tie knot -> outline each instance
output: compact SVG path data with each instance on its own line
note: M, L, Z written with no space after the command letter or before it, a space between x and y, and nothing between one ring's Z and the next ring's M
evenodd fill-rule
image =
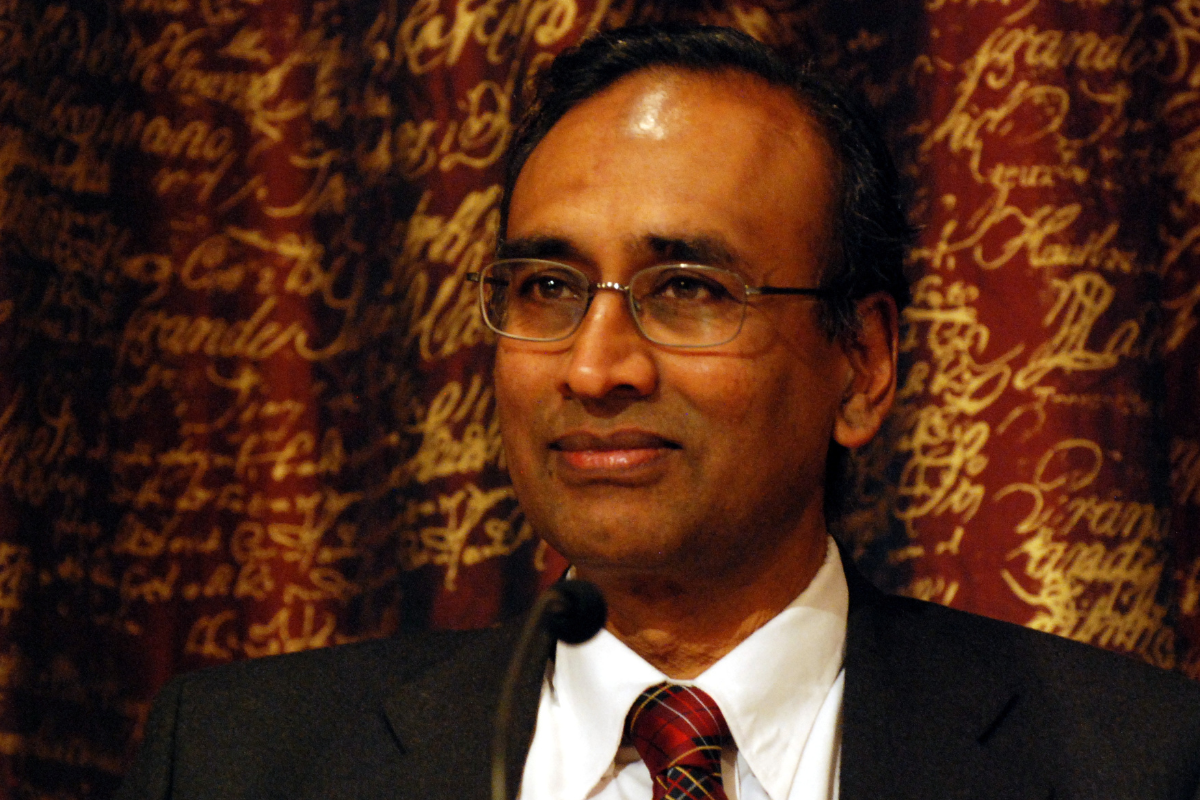
M655 782L655 798L668 797L725 798L721 782L721 748L731 742L730 730L714 700L703 691L694 687L663 683L646 689L635 701L627 717L626 732L648 768Z

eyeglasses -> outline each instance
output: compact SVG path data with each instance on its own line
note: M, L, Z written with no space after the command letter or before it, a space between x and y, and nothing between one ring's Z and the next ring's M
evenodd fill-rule
M480 307L487 326L502 336L525 341L550 342L567 338L579 328L597 291L608 290L624 293L639 331L649 341L666 346L692 348L718 346L737 337L745 320L747 298L758 295L791 295L820 298L828 293L818 288L749 287L741 275L724 269L690 264L664 264L640 270L631 277L627 286L612 282L592 283L586 274L569 265L538 259L506 259L491 263L480 272L467 274L466 278L479 284Z

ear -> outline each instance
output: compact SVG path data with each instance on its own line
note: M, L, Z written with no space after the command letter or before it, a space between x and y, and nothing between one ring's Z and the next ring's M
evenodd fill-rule
M834 439L840 444L851 449L863 446L876 434L892 406L896 390L899 316L894 300L885 293L876 293L858 302L860 328L856 335L852 334L839 344L846 358L849 368L841 403L835 420Z

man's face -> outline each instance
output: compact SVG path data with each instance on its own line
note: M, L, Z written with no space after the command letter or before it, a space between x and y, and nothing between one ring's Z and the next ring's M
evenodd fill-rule
M753 297L740 335L722 346L691 350L654 345L640 335L622 293L600 290L578 332L561 342L537 343L500 339L495 364L496 395L508 467L520 501L534 529L592 580L614 571L685 576L752 575L796 548L823 542L822 485L827 451L853 370L843 349L819 330L815 301L796 297ZM742 273L750 286L816 287L828 245L833 192L828 149L790 94L745 75L652 70L631 75L570 111L534 149L513 189L506 237L506 253L569 262L595 281L625 284L639 269L670 262L706 263Z

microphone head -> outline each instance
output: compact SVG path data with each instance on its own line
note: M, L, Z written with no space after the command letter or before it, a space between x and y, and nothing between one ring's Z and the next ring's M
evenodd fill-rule
M580 644L589 640L604 626L607 613L606 603L602 594L596 586L586 581L578 580L562 580L549 589L556 596L547 609L545 620L546 630L558 639L568 644Z

